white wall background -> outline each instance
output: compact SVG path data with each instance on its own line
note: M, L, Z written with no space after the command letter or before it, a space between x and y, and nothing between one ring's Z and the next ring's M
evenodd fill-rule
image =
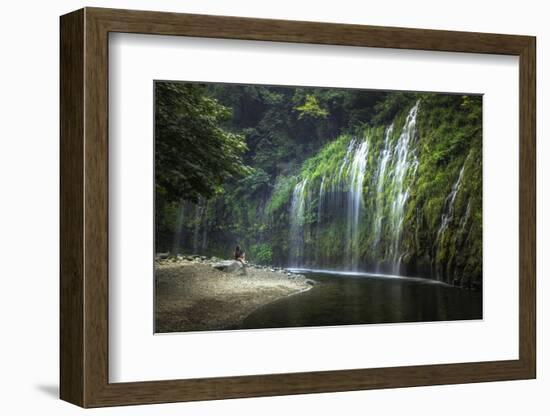
M537 380L345 393L311 395L91 410L87 414L120 415L192 415L318 414L351 414L463 415L467 414L530 415L546 415L550 406L550 361L546 360L544 348L548 332L542 328L549 309L543 306L543 299L550 299L550 285L544 283L544 242L550 238L548 223L543 222L543 212L550 202L543 188L550 171L542 166L550 161L550 146L546 145L543 127L546 103L550 101L545 62L550 53L550 34L544 2L533 0L513 1L495 1L463 0L459 2L388 0L383 2L279 0L275 1L232 0L224 2L212 0L160 0L82 1L54 0L46 2L20 0L3 4L0 20L2 60L0 64L0 188L3 194L0 209L0 312L2 341L0 345L0 408L3 414L48 414L63 415L80 414L81 409L58 400L58 121L59 53L58 16L83 6L96 6L303 20L536 35L538 39L538 260L538 337L539 356Z

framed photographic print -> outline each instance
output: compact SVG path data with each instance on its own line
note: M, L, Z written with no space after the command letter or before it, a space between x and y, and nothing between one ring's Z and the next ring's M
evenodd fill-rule
M61 16L61 399L87 408L91 407L535 378L535 37L89 8Z

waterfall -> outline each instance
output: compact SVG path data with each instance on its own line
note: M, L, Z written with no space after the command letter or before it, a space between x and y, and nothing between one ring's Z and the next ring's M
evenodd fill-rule
M296 185L293 192L290 209L290 258L290 264L293 266L301 266L303 261L304 241L304 227L306 207L307 179L305 179Z
M319 191L318 203L317 220L317 224L320 225L322 221L323 209L324 205L325 191L324 187L325 183L325 179L326 177L327 176L323 175L320 186Z
M352 138L349 143L345 154L338 168L336 176L331 182L331 186L327 190L328 173L322 176L319 187L316 216L316 233L320 235L325 210L342 219L345 223L346 238L343 242L343 255L342 262L345 269L357 270L359 262L359 246L361 234L361 222L364 210L363 195L363 189L369 149L369 141L368 137L361 141L356 138ZM293 191L290 207L290 245L290 265L299 266L303 265L306 255L304 251L306 229L305 218L311 207L311 195L314 189L308 190L308 182L306 178L297 184ZM320 248L317 244L313 250L317 263L321 263ZM312 186L316 185L313 181Z
M347 220L348 232L348 250L347 257L352 270L356 271L358 266L359 252L360 222L360 216L363 205L363 184L369 148L368 136L364 141L357 146L350 168L349 175L348 206L348 216Z
M338 177L337 181L336 182L338 186L342 186L342 182L343 174L345 169L348 165L353 153L355 148L356 140L354 137L350 142L347 149L346 153L339 170Z
M411 151L411 144L415 137L416 133L416 123L419 101L412 108L407 116L404 126L395 146L392 156L394 162L392 171L391 190L390 194L391 206L389 220L390 233L391 241L389 247L389 256L393 263L393 274L399 274L400 270L400 265L403 255L400 251L402 231L404 218L405 207L410 191L410 185L407 186L406 180L409 176L414 177L418 164L418 160L416 154Z
M454 216L455 202L458 193L460 189L464 171L464 164L460 171L459 175L457 179L453 185L450 192L446 198L443 207L443 212L441 216L440 225L437 233L435 247L436 245L434 260L437 264L437 255L440 249L440 245L442 241L443 236ZM437 278L440 279L439 269L436 265L436 270Z
M464 166L462 166L458 178L452 187L450 192L447 197L444 203L444 208L443 212L441 216L440 226L438 230L437 235L436 241L439 242L440 238L447 228L449 224L453 217L454 211L454 203L459 190L461 184L464 171Z
M391 137L393 133L393 123L385 130L384 147L379 156L376 184L376 190L375 213L373 217L374 221L373 232L373 238L372 247L373 251L377 249L380 241L383 215L384 213L384 183L386 175L386 171L391 155Z
M460 234L463 234L468 220L470 215L471 207L471 200L468 200L466 211L461 221L459 226Z
M321 181L319 188L318 200L317 205L317 217L316 232L317 242L321 241L322 235L322 219L324 214L325 196L325 185L326 175L323 175ZM316 243L315 252L315 262L317 267L319 267L323 264L323 260L321 250L321 245Z
M404 255L401 248L402 232L406 206L419 162L415 151L417 113L419 106L419 101L408 112L398 136L394 132L394 123L383 129L369 128L364 138L352 137L345 145L345 151L331 171L323 172L322 176L309 180L305 178L296 184L291 197L289 215L289 261L292 266L303 266L312 262L319 266L323 263L322 231L336 224L341 225L342 238L335 240L336 247L331 247L331 267L338 266L345 270L358 271L363 258L370 255L372 265L391 264L393 273L399 274L401 261ZM374 158L369 162L370 143L376 143L377 138L384 141ZM367 213L364 191L367 179L373 200L368 205L373 211ZM316 239L312 239L308 229L310 221L314 226ZM370 241L371 251L361 249L365 240ZM367 219L372 235L365 232ZM316 207L314 197L318 196ZM335 253L341 253L337 260Z

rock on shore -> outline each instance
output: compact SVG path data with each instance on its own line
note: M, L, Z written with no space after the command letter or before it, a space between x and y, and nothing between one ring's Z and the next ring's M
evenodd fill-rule
M310 289L315 282L281 268L261 266L250 264L244 268L240 262L199 256L180 256L169 258L157 258L155 265L155 333L172 332L215 330L238 328L241 322L254 310L277 299Z

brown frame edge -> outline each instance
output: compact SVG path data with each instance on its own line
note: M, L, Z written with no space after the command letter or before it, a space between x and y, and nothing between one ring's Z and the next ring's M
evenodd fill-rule
M60 284L60 398L83 407L92 407L296 394L526 379L536 378L536 205L536 135L536 37L508 35L262 19L93 8L86 8L61 16L60 23ZM109 384L108 377L108 38L108 32L117 32L375 47L513 55L518 56L520 64L520 183L519 360L281 374Z

